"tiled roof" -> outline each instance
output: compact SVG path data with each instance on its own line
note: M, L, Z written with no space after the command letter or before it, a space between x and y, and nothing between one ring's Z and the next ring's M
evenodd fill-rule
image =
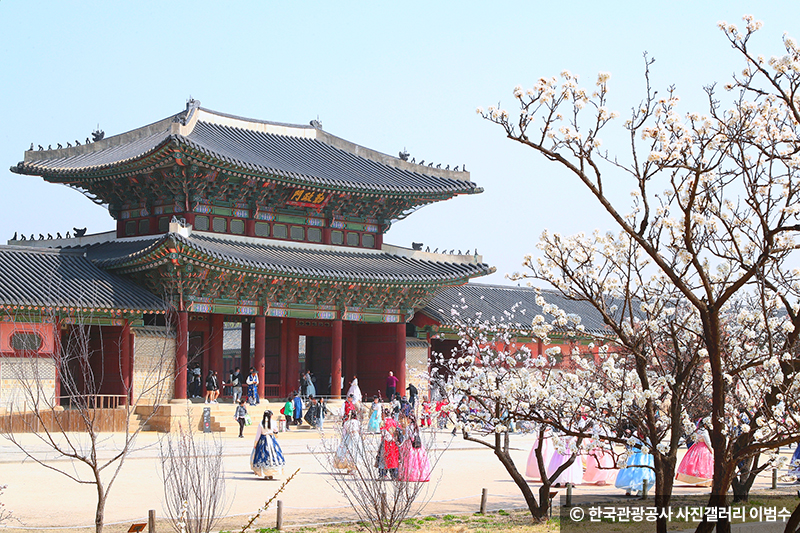
M506 323L523 330L531 330L531 322L536 315L543 315L549 323L554 317L544 314L540 306L536 303L536 289L474 283L469 283L463 286L446 288L435 296L421 311L443 325L454 325L455 321L450 309L455 308L462 317L474 317L479 313L482 320L489 320L493 322ZM581 317L581 323L589 332L608 333L601 315L587 302L568 300L556 291L540 290L546 303L555 305L569 314L573 314ZM513 317L506 316L516 306Z
M348 142L312 127L277 124L235 117L196 107L195 117L182 127L178 124L179 114L148 126L86 145L54 150L25 152L25 161L10 169L21 174L74 176L100 171L145 156L170 143L190 148L243 170L266 176L277 176L295 184L389 194L394 193L421 195L447 195L478 192L482 190L469 180L469 173L439 169L410 163Z
M195 232L188 237L172 233L150 239L131 241L116 241L92 246L86 249L88 257L102 268L112 268L126 265L170 242L189 247L219 262L228 263L234 268L258 270L271 275L347 281L362 283L399 283L403 284L454 283L463 282L470 278L492 273L495 269L484 263L475 263L425 260L376 251L372 252L328 246L291 246L261 239L244 241Z
M166 304L148 292L129 281L98 268L81 253L25 247L0 246L0 306L12 306L40 308L85 308L102 311L119 310L162 312L166 310Z

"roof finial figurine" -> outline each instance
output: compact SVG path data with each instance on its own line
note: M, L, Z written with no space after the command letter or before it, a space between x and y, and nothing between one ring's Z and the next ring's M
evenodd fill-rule
M38 150L41 151L44 149L42 145L38 145Z
M29 151L33 151L34 149L34 145L32 142L29 149Z
M429 167L433 167L433 162L432 162L428 164Z
M460 249L458 251L458 255L463 255Z
M22 235L21 235L19 240L23 241L27 240L24 234Z
M433 253L438 253L438 246L434 251Z
M448 164L445 169L446 170L450 170L450 165Z
M81 144L80 141L76 139L75 141L75 145L78 146L82 145Z
M403 151L399 152L399 158L404 161L408 161L410 155L404 147Z
M57 143L57 145L58 149L62 149L63 147L61 143Z
M62 237L60 233L61 232L57 232L56 237L58 239L62 239Z
M72 238L71 237L69 230L68 232L67 230L65 238L68 239Z
M411 161L412 164L415 164L416 163L415 158L412 158Z
M35 234L31 234L30 240L33 240L31 241L35 240Z
M47 149L50 150L52 150L52 145L49 144Z
M44 240L44 235L40 233L39 236L39 240Z
M15 232L11 240L16 241L17 239L17 232Z
M88 136L85 140L85 144L89 144L90 142L89 138Z
M67 142L67 147L72 147L71 143L69 142Z
M459 169L458 165L454 167L453 171L458 171Z
M81 237L85 235L87 230L87 228L85 227L80 229L78 228L73 228L76 237Z
M321 121L319 120L319 116L317 116L317 118L313 120L310 121L310 125L316 129L323 129L323 127Z
M425 161L426 160L421 160L419 164L420 165L424 165Z
M465 172L467 171L466 168L465 164L463 165L462 166L462 171Z
M98 125L98 129L92 132L93 141L96 142L102 140L104 137L104 131L99 129L99 123Z
M425 252L430 252L430 247L428 246L426 246Z

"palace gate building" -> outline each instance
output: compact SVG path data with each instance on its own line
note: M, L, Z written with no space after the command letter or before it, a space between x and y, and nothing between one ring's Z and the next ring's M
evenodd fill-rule
M383 239L391 224L427 204L481 191L466 172L424 166L379 153L328 134L318 124L299 126L247 119L207 110L191 100L183 112L124 134L64 148L29 151L11 171L78 189L97 204L105 205L116 222L116 231L101 234L12 240L4 249L25 270L24 254L47 257L60 287L76 281L60 266L62 262L80 263L82 279L90 285L104 275L106 299L101 310L100 335L125 336L110 354L97 355L114 362L125 344L122 383L135 384L136 359L147 355L139 338L168 323L174 348L175 399L187 398L187 367L193 360L222 373L224 323L241 323L241 367L257 369L262 396L284 396L298 388L298 377L305 368L317 375L317 391L339 398L341 378L357 376L365 395L383 390L387 371L394 371L405 388L406 340L412 315L441 291L494 271L476 255L437 254L389 245ZM8 321L53 324L50 343L57 342L78 308L88 309L76 294L55 291L46 302L32 294L0 295ZM118 395L122 385L110 380L105 393ZM300 339L305 341L305 360L300 361ZM46 284L34 274L31 287Z

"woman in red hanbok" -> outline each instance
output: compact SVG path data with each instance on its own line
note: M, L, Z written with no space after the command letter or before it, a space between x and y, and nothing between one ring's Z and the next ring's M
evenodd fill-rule
M391 417L389 411L384 409L384 420L381 429L381 440L379 452L379 474L382 479L386 477L388 472L392 480L397 479L399 463L399 448L397 440L398 428L397 422Z

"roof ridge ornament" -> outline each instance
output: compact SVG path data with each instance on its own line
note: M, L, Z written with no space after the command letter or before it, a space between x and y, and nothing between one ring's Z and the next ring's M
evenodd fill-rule
M185 218L178 219L174 214L169 224L169 233L173 233L177 234L186 238L190 237L192 233L192 225L186 222Z
M186 126L191 118L193 114L196 110L200 108L200 101L195 99L190 95L186 102L186 109L174 117L173 122Z

